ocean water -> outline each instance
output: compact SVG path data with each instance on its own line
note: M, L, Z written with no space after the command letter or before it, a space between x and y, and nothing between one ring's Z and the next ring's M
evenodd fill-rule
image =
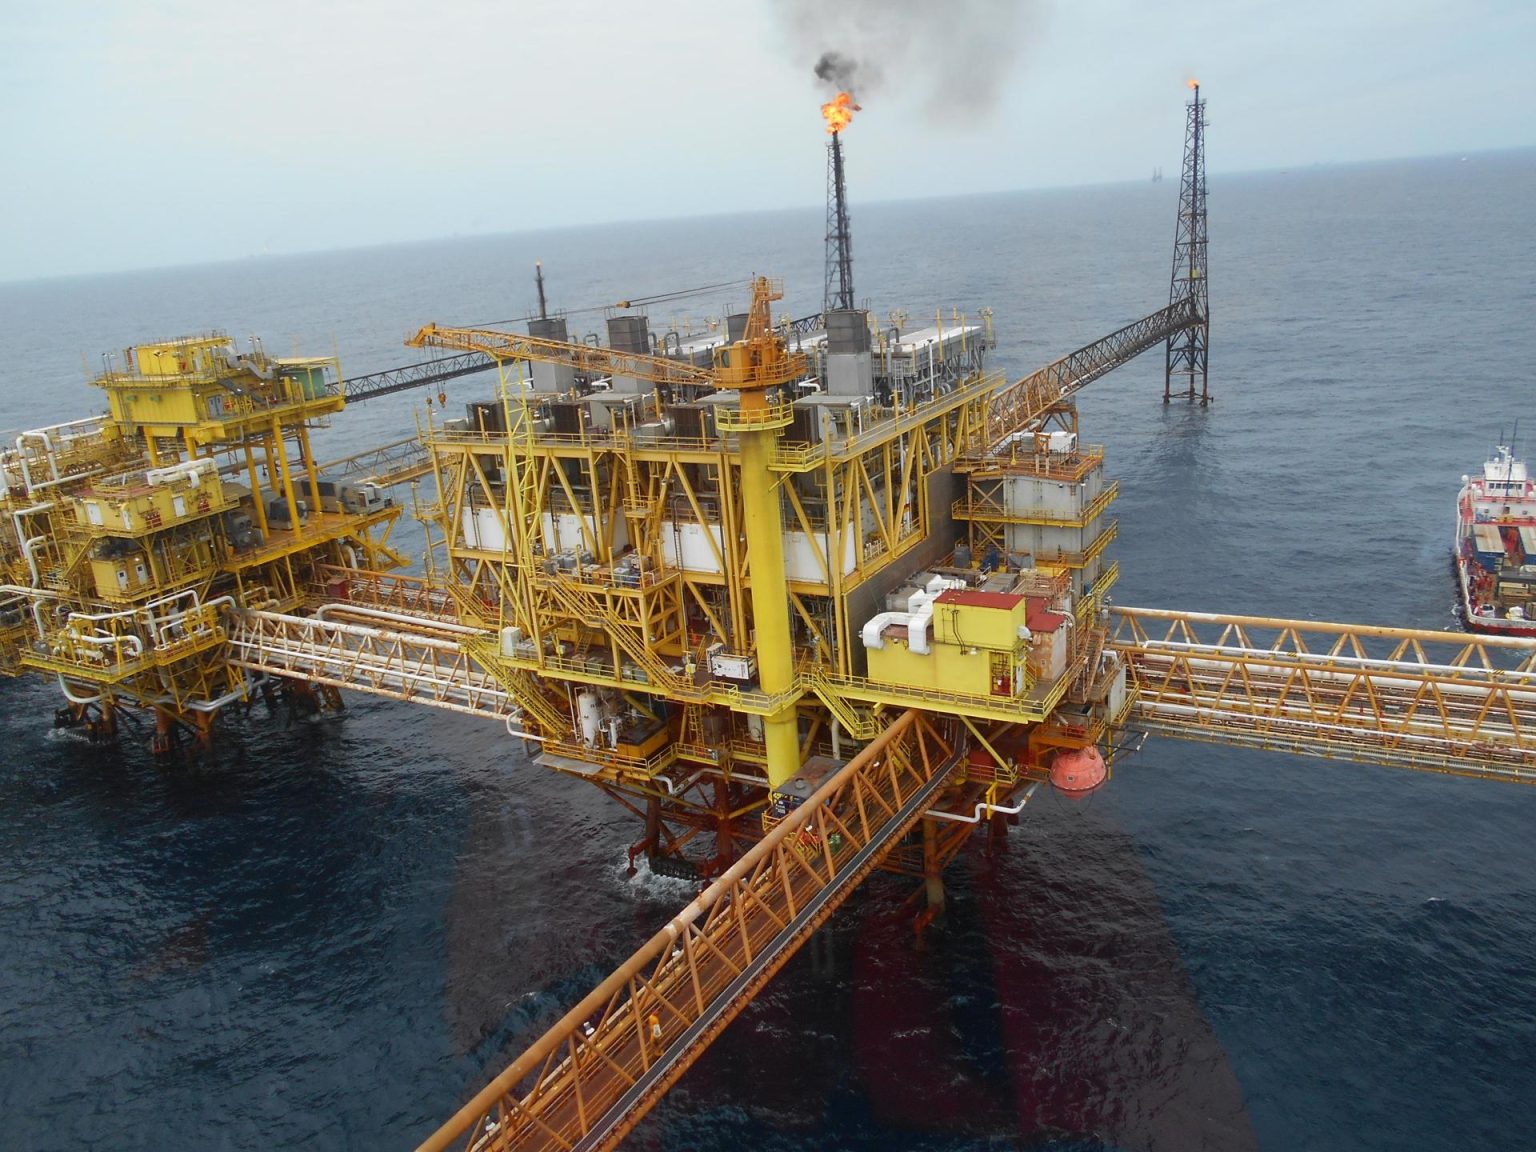
M1536 790L1164 740L1122 762L1110 787L1083 804L1041 797L994 856L978 840L951 871L947 920L917 947L899 881L876 877L835 918L818 961L799 956L686 1077L631 1141L647 1149L1508 1149L1536 1147ZM301 721L259 704L227 725L217 761L193 768L155 766L139 733L106 748L49 729L55 694L35 680L0 683L0 1146L23 1149L407 1147L425 1135L688 898L685 884L623 873L634 822L596 791L533 769L494 724L355 696L343 716ZM1162 406L1160 352L1109 375L1081 396L1082 428L1119 480L1119 603L1444 628L1454 626L1448 551L1454 489L1517 417L1536 435L1536 151L1214 178L1210 190L1213 407ZM30 428L99 409L85 378L105 349L208 327L260 335L269 350L338 351L352 373L411 361L401 339L425 321L485 323L528 311L533 259L544 260L554 303L571 309L761 273L785 277L793 314L815 310L821 285L821 212L804 211L515 235L1 286L0 427ZM994 308L1003 367L1019 375L1165 303L1177 185L1162 183L853 207L856 285L877 311ZM321 452L338 456L412 431L421 397L408 394L357 407L323 434ZM720 290L691 303L696 316L745 299ZM453 404L487 390L473 379L449 385Z

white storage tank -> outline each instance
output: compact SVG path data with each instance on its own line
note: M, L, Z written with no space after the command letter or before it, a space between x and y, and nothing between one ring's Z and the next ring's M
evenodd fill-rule
M597 693L589 688L578 692L576 696L577 711L583 742L589 747L596 746L601 727L601 711Z

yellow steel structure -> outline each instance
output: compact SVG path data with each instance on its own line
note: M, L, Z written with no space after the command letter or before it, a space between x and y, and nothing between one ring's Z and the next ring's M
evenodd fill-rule
M307 697L344 688L492 719L536 750L538 764L597 785L644 822L630 859L702 883L702 894L424 1144L423 1148L612 1148L856 885L876 867L922 881L920 927L943 906L942 870L980 826L995 838L1062 765L1106 765L1129 730L1503 780L1536 782L1536 642L1345 625L1109 607L1117 486L1104 478L1104 449L1080 441L1074 394L1090 381L1206 319L1186 297L1011 383L989 367L991 315L943 317L915 332L849 307L775 328L776 281L754 278L749 308L713 334L652 334L627 302L609 314L607 342L568 339L565 318L541 312L526 332L426 325L407 342L495 360L497 393L452 417L441 392L410 438L318 465L310 434L346 406L335 359L273 356L215 333L130 347L92 382L106 392L107 415L22 433L0 456L0 672L45 674L66 697L57 721L111 736L121 707L153 710L158 752L187 730L206 742L217 714L272 678ZM416 497L428 541L425 576L404 576L388 538L399 513L382 488L429 475ZM357 396L410 386L398 372Z
M753 886L793 892L810 875L795 862L857 844L862 862L924 879L932 909L943 901L937 876L976 826L1022 808L1060 752L1111 744L1128 727L1315 754L1520 780L1536 774L1529 648L1439 650L1460 638L1278 621L1198 619L1219 633L1203 645L1192 638L1197 617L1124 610L1109 637L1105 600L1119 573L1105 553L1116 532L1100 446L1079 444L1073 392L1187 321L1176 304L1009 385L971 360L924 396L882 395L869 412L830 410L815 394L838 379L830 349L812 352L818 387L797 395L797 370L776 370L761 395L725 372L732 350L716 348L712 369L657 367L630 353L431 326L416 341L646 383L617 404L602 386L551 397L520 375L503 378L501 428L443 422L425 430L441 485L432 518L469 629L459 644L495 674L549 767L593 780L647 819L640 849L659 867L713 831L721 880L485 1090L423 1147L611 1147L756 988L801 940L801 920ZM916 733L942 733L947 755L903 820L856 835L816 799L850 773L881 764ZM732 864L740 816L761 807L765 840ZM588 707L614 707L626 732L604 739ZM770 342L762 285L745 339ZM703 398L717 403L712 425L684 427L683 415ZM895 335L872 342L887 367L905 353ZM831 868L817 915L839 897ZM821 436L803 434L807 408L823 419ZM768 793L741 785L759 771ZM900 587L920 570L925 587Z
M247 696L253 682L228 656L228 630L234 609L261 606L291 610L304 604L322 563L376 569L399 563L385 541L399 511L372 489L341 486L322 478L311 453L310 428L343 409L337 363L330 358L270 358L256 345L242 354L227 336L215 334L132 347L93 381L108 396L107 416L24 432L0 456L6 490L0 498L0 564L5 565L0 665L54 676L66 700L57 722L88 725L92 734L110 735L122 705L154 711L156 751L168 751L185 730L204 743L221 708Z
M466 628L428 618L408 629L384 612L346 603L329 615L294 616L254 610L241 614L231 636L230 662L250 670L407 701L427 703L455 711L498 719L508 716L513 706L508 693L470 657L462 642Z
M541 413L562 401L535 393L521 376L503 383L504 420L495 429L456 427L447 420L426 432L444 486L427 515L441 526L455 585L465 589L468 613L506 638L497 660L512 669L634 696L638 689L682 705L752 716L751 730L714 742L715 752L756 765L775 787L794 776L808 749L800 713L815 668L818 696L841 695L851 715L883 701L861 699L855 650L860 618L855 595L932 537L945 508L932 501L927 481L982 439L988 403L1003 381L976 371L962 375L926 404L866 412L857 405L831 412L831 434L787 445L780 438L796 417L792 386L809 378L809 364L769 327L778 285L759 277L740 340L716 347L708 369L662 357L479 329L424 327L410 344L486 353L503 361L554 362L585 373L646 383L645 392L589 394L579 420L557 429ZM667 412L708 397L708 428L679 436ZM570 716L544 736L559 741L576 727ZM729 661L751 672L728 680L717 671ZM529 643L533 636L560 638L553 648ZM967 327L958 341L982 339ZM828 717L811 721L824 736ZM786 563L786 540L798 553ZM897 707L899 691L882 703Z
M769 698L781 701L775 711L763 718L765 765L770 786L778 787L797 773L801 765L793 656L788 622L779 481L770 468L778 433L792 422L790 406L778 398L779 392L806 372L805 356L792 354L768 331L770 303L783 297L781 288L760 278L754 286L753 302L742 341L717 354L716 387L734 388L739 395L738 408L719 412L716 428L724 435L736 434L739 444L743 534L748 560L753 627L752 642L758 664L760 689Z

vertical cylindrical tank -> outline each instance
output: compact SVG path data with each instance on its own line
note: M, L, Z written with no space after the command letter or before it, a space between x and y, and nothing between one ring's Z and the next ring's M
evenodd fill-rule
M590 747L596 745L601 727L601 712L597 693L589 689L583 689L576 694L578 721L584 743Z

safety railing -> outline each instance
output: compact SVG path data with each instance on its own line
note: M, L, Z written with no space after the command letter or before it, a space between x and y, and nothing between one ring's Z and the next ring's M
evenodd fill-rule
M545 740L542 745L542 753L579 761L593 767L607 769L633 782L650 780L669 769L677 761L678 749L672 742L648 757L630 756L599 745L589 745L566 740Z
M1001 696L951 692L921 685L908 685L822 671L817 673L813 682L818 696L824 703L833 698L897 708L914 708L948 712L978 718L1022 723L1044 721L1063 698L1076 671L1076 667L1070 667L1057 681L1032 683L1024 695Z
M1181 299L1057 360L996 393L990 403L985 426L980 436L967 446L967 456L974 460L1008 452L1010 436L1031 429L1049 410L1064 403L1082 387L1180 331L1204 322L1193 300Z
M1080 570L1103 552L1118 534L1118 521L1110 521L1086 548L1080 551L1057 550L1053 552L1038 550L1034 553L1035 563Z
M505 720L520 704L465 649L464 641L479 635L466 627L460 640L443 638L441 621L425 621L419 634L402 622L383 627L260 611L240 612L230 635L231 662L245 668L389 698L428 704L459 712Z
M422 1145L423 1152L447 1149L608 1149L614 1147L801 945L920 818L932 798L958 768L956 745L946 722L908 711L771 831Z
M71 611L65 618L63 626L50 632L46 643L36 644L21 653L22 664L39 670L57 672L100 683L119 683L152 668L164 667L223 643L227 639L221 615L235 604L228 596L203 603L194 589L188 589L127 610L92 614Z
M786 427L793 419L793 407L790 402L772 402L759 408L736 407L721 405L716 409L715 418L716 427L721 433L734 434Z
M1009 437L1003 448L987 459L985 468L973 467L971 471L981 471L988 475L1013 477L1026 476L1072 483L1078 482L1103 463L1104 449L1103 445L1081 445L1069 453L1060 453L1037 449L1047 433L1022 430Z
M1536 783L1536 641L1331 623L1115 607L1112 645L1128 663L1135 727L1166 735L1479 777Z
M422 577L317 563L315 567L315 579L310 588L310 597L318 603L341 600L374 608L456 623L461 615L452 593Z
M960 520L976 520L998 523L1021 524L1038 524L1048 526L1079 528L1092 524L1118 496L1119 486L1117 480L1107 485L1087 506L1077 509L1043 506L1009 508L1002 500L965 498L955 501L951 510L953 518Z
M829 443L787 443L781 442L776 445L770 464L772 471L795 472L807 471L826 462L830 458L831 452Z

